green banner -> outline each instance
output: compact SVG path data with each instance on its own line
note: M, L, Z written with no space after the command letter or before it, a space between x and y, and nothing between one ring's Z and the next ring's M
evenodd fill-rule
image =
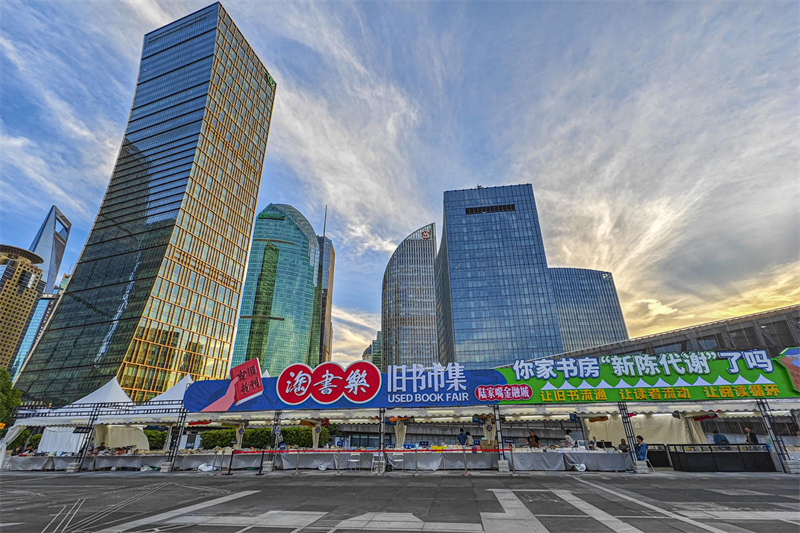
M503 399L500 404L548 404L610 402L634 402L736 400L767 398L800 398L800 348L786 348L778 358L771 358L765 350L733 351L670 352L656 355L639 354L518 361L511 367L499 369L510 385L520 384L529 386L533 392L532 397L516 401ZM478 398L488 402L494 398Z

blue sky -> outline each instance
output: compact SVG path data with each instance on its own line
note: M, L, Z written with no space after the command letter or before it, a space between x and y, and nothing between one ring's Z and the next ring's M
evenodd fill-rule
M529 2L281 3L250 0L222 2L279 85L259 199L259 210L271 202L290 203L302 211L321 234L324 206L329 205L328 232L337 250L334 292L334 351L339 361L359 356L378 328L382 273L394 247L408 234L431 221L441 226L442 190L526 182L534 185L549 264L612 270L631 335L639 335L800 302L800 232L799 5L793 2L627 3ZM62 270L76 262L108 183L132 101L143 34L200 8L209 2L170 1L24 2L4 0L0 12L0 242L27 247L51 204L57 204L74 224Z

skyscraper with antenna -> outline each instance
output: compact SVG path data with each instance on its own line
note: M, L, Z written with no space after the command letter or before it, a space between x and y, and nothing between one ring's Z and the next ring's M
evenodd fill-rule
M327 213L328 209L326 204L323 227L323 235L318 237L320 254L319 267L319 295L318 299L319 305L318 315L319 321L319 340L320 344L319 363L330 361L332 356L332 305L335 253L332 241L326 236L327 224Z

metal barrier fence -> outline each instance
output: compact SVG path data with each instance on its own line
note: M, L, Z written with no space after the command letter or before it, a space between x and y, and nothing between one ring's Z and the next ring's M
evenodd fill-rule
M462 471L465 476L474 471L498 471L501 466L499 454L503 452L508 461L508 469L511 474L523 471L543 470L564 471L583 463L587 470L604 471L627 471L633 468L629 454L580 452L529 452L512 448L486 449L461 447L440 450L418 449L407 450L395 449L370 450L312 449L270 450L218 452L177 455L174 466L176 470L195 470L204 465L210 473L232 475L236 470L255 470L258 476L269 470L279 469L299 475L302 470L324 470L341 474L351 471L370 471L379 475L388 470L418 474L441 470ZM158 468L164 460L165 455L142 455L120 456L100 455L87 458L84 470L96 470L110 468L139 468L143 466ZM12 457L7 466L11 470L63 470L75 457L34 456L30 457Z

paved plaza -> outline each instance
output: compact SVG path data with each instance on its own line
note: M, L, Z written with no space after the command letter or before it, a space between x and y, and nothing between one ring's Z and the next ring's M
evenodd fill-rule
M75 474L55 473L0 473L1 530L39 533L120 532L316 533L347 533L370 531L498 532L540 533L557 531L602 533L679 532L742 533L755 532L800 532L800 478L784 474L696 474L663 472L647 475L587 473L534 473L516 476L480 474L465 476L452 473L428 474L417 477L406 474L367 475L322 473L271 473L256 477L252 472L239 472L232 476L185 473L108 472Z

